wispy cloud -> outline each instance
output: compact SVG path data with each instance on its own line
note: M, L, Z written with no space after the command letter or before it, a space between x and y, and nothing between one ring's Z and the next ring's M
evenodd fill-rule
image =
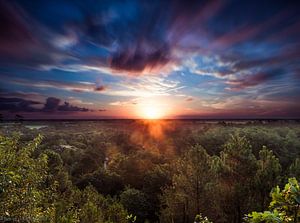
M139 78L131 79L128 81L123 81L125 82L115 84L115 87L107 90L104 94L116 96L139 97L166 96L172 94L170 93L178 92L179 90L184 88L185 87L180 85L180 83L181 82L168 80L161 77L149 76L144 76Z
M8 78L7 76L3 76L3 79L6 79L6 82L29 87L43 89L51 88L69 91L78 92L101 92L106 90L106 86L102 85L97 85L96 83L88 82L68 82L52 80L44 80L32 81L27 79L21 78Z

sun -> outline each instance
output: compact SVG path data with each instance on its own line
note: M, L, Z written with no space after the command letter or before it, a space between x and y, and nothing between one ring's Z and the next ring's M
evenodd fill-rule
M163 118L166 114L166 110L162 103L158 102L160 101L156 101L150 100L152 101L145 101L139 105L138 109L137 110L138 116L144 119L147 119L154 120Z
M143 113L144 113L143 115L145 119L158 119L162 117L162 111L159 110L159 108L152 106L153 107L148 106L150 107L145 107Z

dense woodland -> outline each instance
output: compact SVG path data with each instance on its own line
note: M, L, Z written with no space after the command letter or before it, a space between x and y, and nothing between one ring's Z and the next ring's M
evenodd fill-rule
M300 222L300 189L297 181L300 177L300 124L284 122L280 123L234 122L206 123L194 121L131 121L127 121L16 123L2 123L0 129L0 222L45 222L66 223L70 222L94 223L157 222L166 223L213 222L217 223L262 222Z

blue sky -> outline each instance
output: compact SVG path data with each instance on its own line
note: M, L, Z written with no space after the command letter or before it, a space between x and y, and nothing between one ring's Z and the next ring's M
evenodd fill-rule
M0 113L9 118L19 113L26 118L141 118L152 112L161 118L300 118L300 29L300 5L295 1L184 1L175 0L158 1L113 1L96 0L76 1L59 0L39 1L0 1L0 19L1 23L0 46Z

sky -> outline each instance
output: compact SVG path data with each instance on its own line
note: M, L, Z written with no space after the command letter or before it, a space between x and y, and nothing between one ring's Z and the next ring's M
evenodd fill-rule
M217 1L141 0L69 0L19 0L0 0L0 112L4 118L11 118L18 114L30 119L85 118L223 118L300 118L300 1L254 0Z

